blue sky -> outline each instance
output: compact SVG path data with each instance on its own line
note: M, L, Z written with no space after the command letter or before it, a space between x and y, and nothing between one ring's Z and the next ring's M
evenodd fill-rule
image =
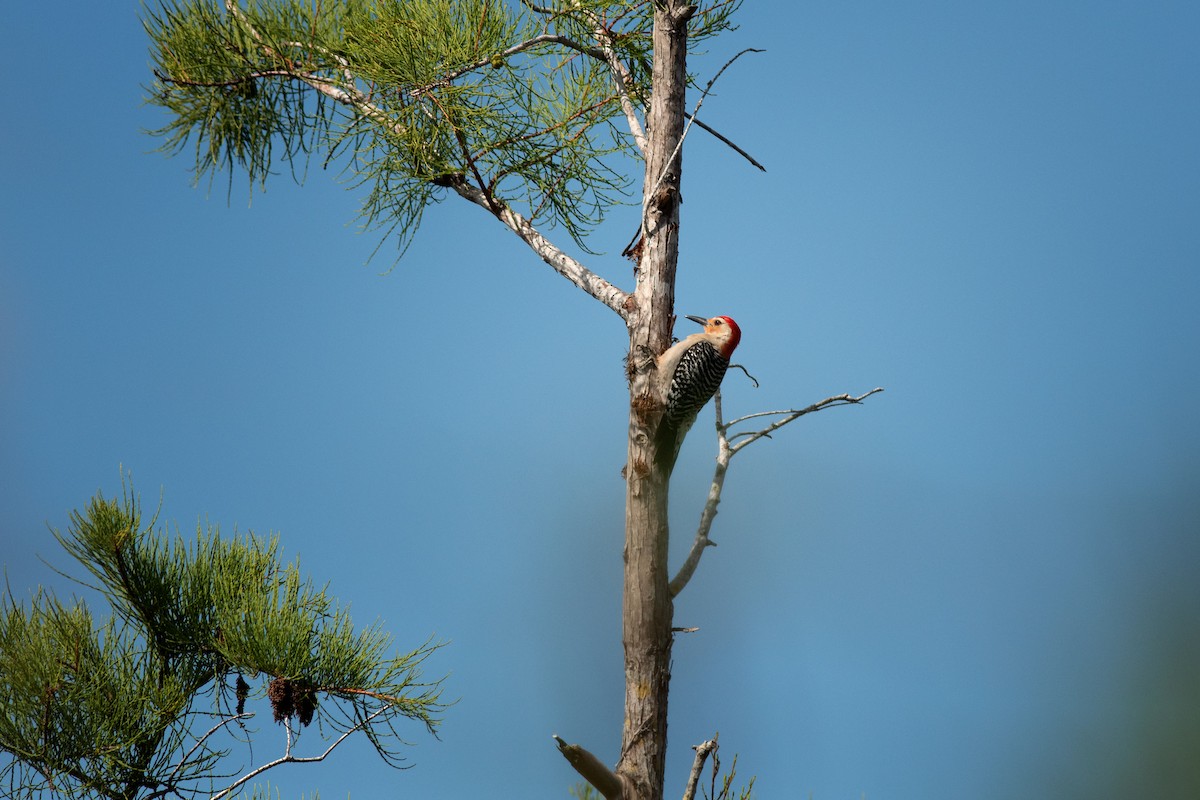
M677 607L677 624L701 627L675 645L668 795L681 794L692 746L720 730L723 760L758 778L759 796L834 798L1193 797L1200 791L1200 491L1200 424L1197 420L1200 272L1200 7L1186 3L747 3L740 25L691 66L703 80L742 47L767 48L728 69L704 105L705 118L767 165L765 176L698 131L686 146L679 312L735 316L745 334L738 355L762 388L730 373L725 408L736 415L885 386L867 405L813 415L735 458L708 555ZM67 567L49 533L98 490L117 495L122 464L149 505L163 492L163 516L187 532L202 518L231 531L279 532L284 549L368 623L380 618L406 648L434 635L450 642L429 665L459 702L447 714L440 742L413 731L412 770L398 774L351 746L323 766L274 773L286 796L564 797L575 776L551 745L553 732L616 761L622 701L619 606L625 416L624 331L617 317L559 278L477 208L449 201L432 208L408 255L391 271L391 245L355 231L359 197L317 166L301 188L282 173L248 204L244 180L191 189L187 159L163 159L143 132L164 120L141 100L150 69L137 4L12 11L0 153L0 541L9 583L19 597L40 583L71 592L38 558ZM706 491L712 450L706 411L681 456L672 495L673 550L681 560ZM593 243L608 252L588 265L629 288L630 266L616 255L636 223L620 212ZM280 732L266 722L255 754L272 754Z

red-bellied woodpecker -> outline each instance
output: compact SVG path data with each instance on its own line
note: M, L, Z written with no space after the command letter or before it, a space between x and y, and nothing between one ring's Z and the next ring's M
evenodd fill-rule
M740 329L733 319L724 315L707 319L688 315L688 319L704 325L704 331L690 335L673 345L660 356L657 363L657 381L665 409L659 426L656 453L667 474L672 470L683 440L700 411L717 390L729 364L729 360L741 337Z

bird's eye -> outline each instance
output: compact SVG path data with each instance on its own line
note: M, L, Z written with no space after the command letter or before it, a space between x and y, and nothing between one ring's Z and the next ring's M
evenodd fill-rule
M714 325L718 325L716 326L722 325L724 324L723 320L719 318L717 318L712 321L713 326Z

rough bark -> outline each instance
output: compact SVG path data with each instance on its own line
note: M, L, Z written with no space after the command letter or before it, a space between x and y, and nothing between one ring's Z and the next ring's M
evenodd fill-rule
M683 132L687 20L695 8L677 0L662 0L655 5L653 92L649 109L642 228L643 242L635 292L628 316L630 339L630 389L631 405L627 467L626 530L623 601L623 633L626 691L622 747L617 769L629 800L659 800L663 796L671 649L672 602L668 581L667 475L656 463L653 434L661 416L661 403L652 399L653 358L669 345L673 323L674 285L678 251L681 151L678 145Z

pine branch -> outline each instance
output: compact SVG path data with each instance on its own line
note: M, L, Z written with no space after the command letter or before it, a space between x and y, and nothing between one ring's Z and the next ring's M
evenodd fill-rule
M506 58L545 46L564 47L605 65L611 61L606 51L557 32L528 37L489 56L446 71L433 81L395 89L411 101L428 100L428 108L413 102L386 107L384 95L358 89L362 77L347 58L317 43L306 44L285 36L272 40L237 2L226 0L224 8L269 63L250 64L240 73L220 78L189 76L155 68L154 75L164 85L195 89L243 89L251 98L259 81L295 82L380 127L383 139L420 140L431 159L425 185L420 187L420 154L408 188L396 187L385 172L376 179L390 182L371 193L367 217L395 215L403 235L411 235L433 185L453 189L462 197L484 207L564 277L624 317L628 295L565 253L536 229L532 220L517 213L497 192L498 184L511 174L522 182L537 181L544 195L532 210L536 214L549 207L578 241L581 210L575 187L570 198L556 198L573 181L590 192L604 191L606 177L588 168L573 152L592 146L583 137L604 115L604 109L625 89L618 83L617 92L566 110L562 117L471 147L467 127L459 118L459 100L452 94L444 101L438 93L470 73L482 70L488 75ZM412 129L411 108L425 114L426 125L444 125L461 166L439 167L434 161L445 156L422 130ZM391 147L381 149L380 169L390 171L396 168ZM533 161L508 163L512 153L539 153ZM316 52L333 66L315 64L305 57ZM602 215L604 194L596 194L594 208ZM573 135L555 131L580 121ZM474 186L467 185L456 169L470 173ZM558 146L539 146L541 138L550 138ZM544 174L557 163L563 165L557 174ZM231 144L228 152L244 153L248 150ZM233 123L229 128L237 133L246 129ZM567 157L557 158L563 148L571 150ZM355 134L376 141L369 132ZM403 199L404 192L412 192L411 200ZM257 170L265 176L265 164ZM339 75L326 73L332 67Z

